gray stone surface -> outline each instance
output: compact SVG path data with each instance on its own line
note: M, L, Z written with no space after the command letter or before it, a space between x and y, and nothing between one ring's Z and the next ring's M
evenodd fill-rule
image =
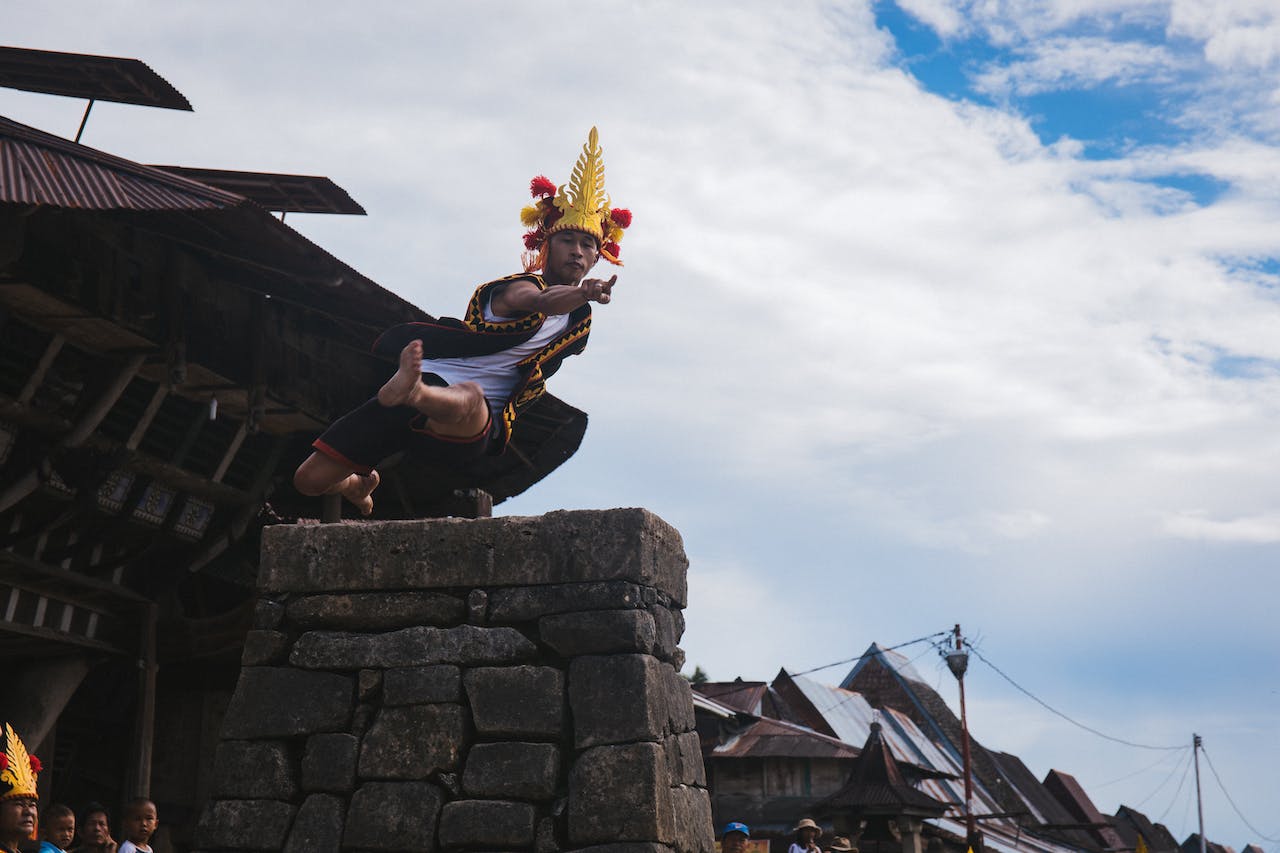
M568 819L569 839L572 846L624 841L652 841L671 845L675 840L674 817L670 776L662 746L655 743L636 743L616 746L601 746L588 749L579 756L570 771Z
M691 683L670 666L664 666L663 672L667 685L666 694L668 702L668 732L681 733L691 731L695 728L696 723L693 704Z
M357 677L357 693L359 702L372 702L381 694L383 683L383 674L381 670L371 669L360 670Z
M484 735L513 737L558 738L565 724L564 674L554 667L523 666L475 668L464 673L463 681L477 732Z
M289 646L289 636L279 631L267 630L252 630L246 633L241 660L242 666L259 666L283 663L287 657Z
M302 629L327 629L369 631L384 631L419 625L453 626L462 622L466 612L464 601L457 597L430 591L355 593L304 596L289 602L286 615L292 624Z
M465 710L460 705L433 704L382 708L362 741L357 774L363 779L423 779L436 771L457 769L460 764L460 752L466 740Z
M219 744L215 753L212 796L236 799L256 799L291 800L297 792L296 771L285 743L281 741L239 741L227 740Z
M468 620L471 624L480 625L487 624L488 593L484 590L474 588L468 595L466 602Z
M569 699L572 712L575 744L579 748L644 740L657 741L669 730L670 701L668 694L670 686L666 673L672 668L649 655L580 656L571 662L569 676Z
M306 672L295 669L275 667L250 667L242 670L223 724L223 737L233 739L255 739L291 736L346 729L354 706L354 682L350 676L320 672Z
M313 735L307 739L301 766L301 782L304 792L330 792L348 794L355 789L358 745L358 738L351 734L343 733Z
M713 820L710 799L706 788L681 785L672 788L671 794L676 835L675 846L679 853L714 853L715 847Z
M556 853L560 849L555 832L555 820L549 816L539 819L535 828L534 853Z
M344 800L329 794L313 794L305 799L293 821L283 853L339 853L343 827Z
M350 592L458 587L516 586L585 581L625 580L658 588L681 606L685 606L687 561L678 531L643 508L554 512L531 518L514 517L366 523L358 525L279 525L263 530L263 558L258 580L262 592Z
M534 808L531 804L490 800L459 800L445 804L440 815L439 840L442 847L498 850L528 847L533 842L535 814Z
M452 665L434 665L436 666L398 668L386 670L384 677L384 704L391 706L433 703L459 703L462 697L460 668Z
M435 851L436 826L443 798L440 788L425 782L371 782L363 785L354 793L347 811L342 847L378 851Z
M566 657L595 654L624 653L652 653L655 644L656 632L654 617L645 610L632 609L628 610L606 610L559 614L544 617L539 620L539 633L541 640L559 654Z
M548 743L500 742L473 745L467 755L462 780L463 787L467 794L476 797L503 799L536 800L548 800L555 796L560 759L560 745Z
M623 581L593 582L500 588L492 591L489 597L489 621L495 624L509 624L529 621L546 615L591 610L628 609L644 607L641 591L637 584Z
M696 731L668 735L663 742L667 755L667 762L672 774L672 784L706 785L706 778L700 739Z
M653 654L666 662L671 661L677 649L682 629L681 622L675 617L679 613L661 605L650 605L649 612L655 621L655 640Z
M488 628L468 625L453 628L415 627L379 634L315 631L305 633L296 641L289 656L293 666L310 669L354 670L369 667L399 667L438 664L456 664L470 666L512 663L532 659L536 653L536 646L522 634L510 627Z
M281 602L265 598L260 598L255 605L253 628L260 630L273 630L279 627L285 615L285 605Z
M251 799L247 800L223 800L213 802L206 807L196 830L197 846L202 849L249 850L279 850L283 845L295 810L289 803L271 800Z

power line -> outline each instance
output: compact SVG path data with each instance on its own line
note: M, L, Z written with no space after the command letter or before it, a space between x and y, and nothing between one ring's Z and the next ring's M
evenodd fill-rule
M967 646L974 654L1014 687L1028 697L1052 713L1077 727L1089 732L1106 740L1137 748L1169 751L1185 749L1186 745L1168 746L1160 746L1138 743L1111 736L1080 722L1057 710L1022 686L988 660L974 647L966 642Z
M1178 800L1178 796L1181 791L1193 762L1193 756L1188 756L1187 761L1177 787L1174 792L1169 804L1166 808L1156 820L1156 823L1163 821L1165 817L1174 806ZM1183 826L1185 826L1186 819L1185 808ZM1191 802L1189 796L1186 802Z
M1205 757L1214 777L1227 800L1237 815L1246 826L1253 832L1264 840L1275 843L1280 842L1280 838L1267 836L1254 827L1244 816L1226 789L1210 758L1201 741L1200 748L1201 752Z
M1091 785L1090 787L1094 789L1106 787L1142 774L1162 764L1168 760L1170 756L1165 754L1149 765L1120 777L1103 783ZM1170 777L1177 769L1176 763L1169 773Z
M825 669L858 661L864 658L923 642L932 640L950 633L943 631L885 648L878 648L870 649L858 656L852 658L831 663L796 673L791 673L792 677L807 675Z

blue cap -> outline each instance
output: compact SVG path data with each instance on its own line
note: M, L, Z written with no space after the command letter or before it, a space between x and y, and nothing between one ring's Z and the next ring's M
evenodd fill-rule
M729 822L724 828L722 836L726 835L732 832L738 832L750 838L750 830L746 824L739 822Z

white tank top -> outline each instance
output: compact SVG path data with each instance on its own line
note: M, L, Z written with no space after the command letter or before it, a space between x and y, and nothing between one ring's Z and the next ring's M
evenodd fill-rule
M528 340L511 348L487 355L453 358L423 359L422 373L434 373L451 385L467 381L474 382L480 385L492 412L499 413L514 390L520 378L515 366L541 349L563 333L569 325L569 314L547 316L538 331ZM493 313L487 299L484 306L484 319L489 322L506 322L517 318L497 316Z

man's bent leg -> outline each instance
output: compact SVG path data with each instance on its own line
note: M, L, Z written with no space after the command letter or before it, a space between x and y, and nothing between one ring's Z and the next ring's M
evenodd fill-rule
M398 370L378 392L377 399L384 407L408 406L426 416L432 431L445 436L471 437L484 430L489 420L488 406L480 386L472 382L463 382L445 386L427 385L422 382L422 342L414 339L401 350Z
M340 494L355 506L364 515L371 514L373 507L372 493L380 483L380 477L376 470L370 470L368 474L357 473L350 467L320 452L313 452L297 469L294 476L294 486L303 495L316 496L328 494Z

